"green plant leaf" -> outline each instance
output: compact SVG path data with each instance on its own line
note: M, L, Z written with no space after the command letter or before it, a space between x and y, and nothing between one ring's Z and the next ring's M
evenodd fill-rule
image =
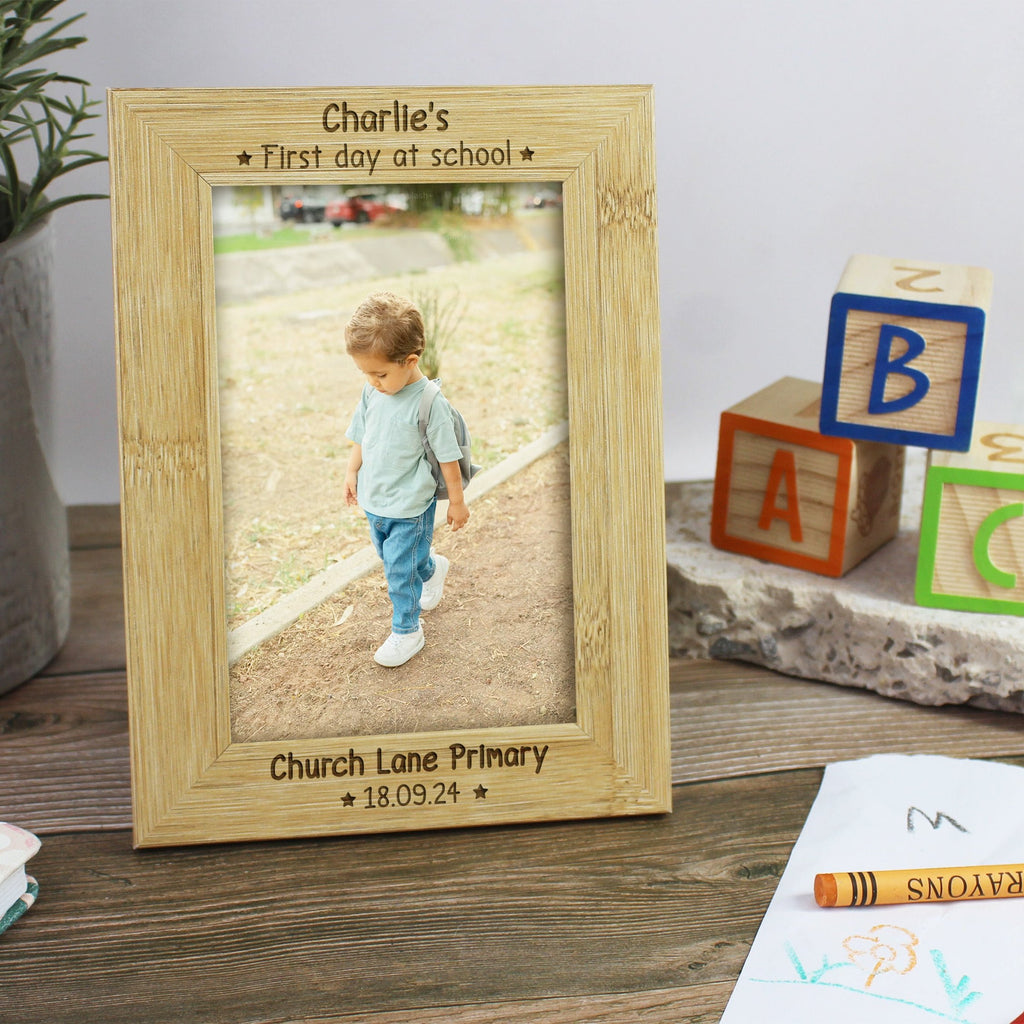
M49 17L65 0L0 0L0 171L4 180L0 184L0 241L25 230L50 213L74 202L106 197L95 194L76 194L49 201L43 191L57 178L106 159L104 155L78 145L93 134L81 130L83 124L99 116L92 111L100 103L88 100L86 80L35 65L63 51L75 48L86 41L85 36L63 34L85 16L80 14L54 21ZM22 180L13 150L20 145L35 151L35 169L29 180ZM81 98L74 98L63 91L70 85L81 87ZM62 95L48 94L56 86L61 87Z

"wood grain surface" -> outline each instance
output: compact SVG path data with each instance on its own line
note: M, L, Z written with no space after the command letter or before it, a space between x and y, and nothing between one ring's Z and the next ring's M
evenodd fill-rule
M653 817L134 851L131 846L126 693L120 610L105 619L94 608L119 609L116 509L108 509L88 529L75 511L71 536L108 557L74 560L75 621L68 651L43 675L0 699L0 817L37 830L44 845L30 866L42 889L36 906L0 939L0 990L26 1021L229 1024L430 1024L443 1021L459 1024L637 1024L717 1022L819 785L823 763L886 749L1017 759L1024 751L1021 716L964 709L925 709L854 690L780 677L760 668L731 663L677 662L672 670L673 813Z

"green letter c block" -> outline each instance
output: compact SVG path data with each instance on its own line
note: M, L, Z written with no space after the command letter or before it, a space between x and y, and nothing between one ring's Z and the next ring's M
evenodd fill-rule
M1024 503L1016 503L996 509L986 517L979 527L974 539L973 548L973 557L975 565L980 574L989 582L1007 589L1013 588L1016 584L1016 575L1002 570L993 564L989 552L989 547L993 534L998 527L1010 519L1024 516Z

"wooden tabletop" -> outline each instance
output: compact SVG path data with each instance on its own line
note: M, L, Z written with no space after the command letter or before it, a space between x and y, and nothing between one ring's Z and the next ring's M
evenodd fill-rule
M891 750L1019 760L1024 754L1024 716L964 709L926 709L858 691L786 678L740 663L679 662L672 669L674 814L650 818L139 851L132 850L119 533L116 507L72 508L73 631L62 653L41 675L0 699L0 818L36 831L44 845L30 866L42 889L36 906L0 938L0 987L5 1005L27 1022L291 1024L434 1022L548 1024L717 1022L829 761Z

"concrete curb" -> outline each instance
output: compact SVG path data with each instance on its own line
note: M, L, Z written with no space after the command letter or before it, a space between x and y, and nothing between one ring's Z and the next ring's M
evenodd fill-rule
M283 631L305 614L353 582L369 574L379 565L380 561L374 549L370 547L336 563L249 621L228 633L228 660L230 666L257 646ZM568 423L564 422L549 429L538 438L493 467L477 474L466 494L467 504L472 504L569 438ZM446 522L447 502L438 502L437 523Z

